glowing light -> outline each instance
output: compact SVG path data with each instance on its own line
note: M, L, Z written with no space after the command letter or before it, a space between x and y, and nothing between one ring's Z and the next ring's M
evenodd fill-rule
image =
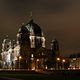
M31 54L31 58L35 57L33 56L35 55Z
M45 39L46 38L42 37L42 47L45 47Z
M74 66L73 70L77 69L75 68Z
M30 70L35 70L35 67L34 67Z
M60 58L57 58L57 61L60 61Z
M73 58L73 60L76 60L76 58Z
M29 39L30 37L31 48L35 48L35 36L30 36Z
M39 61L39 59L36 60Z
M65 60L65 59L63 59L62 61L64 64Z
M21 55L20 57L19 55L19 59L22 59Z
M45 68L48 69L47 65Z
M70 70L70 68L67 69Z

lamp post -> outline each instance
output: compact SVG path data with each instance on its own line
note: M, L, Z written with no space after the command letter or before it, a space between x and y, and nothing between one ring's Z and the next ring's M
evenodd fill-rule
M64 66L65 60L64 58L62 61L62 68L64 71Z
M59 70L59 66L60 58L58 56L56 64L56 69Z
M39 67L39 59L37 59L36 62L36 68L38 71Z
M22 57L20 55L19 57L19 70L21 67L21 63L20 65Z

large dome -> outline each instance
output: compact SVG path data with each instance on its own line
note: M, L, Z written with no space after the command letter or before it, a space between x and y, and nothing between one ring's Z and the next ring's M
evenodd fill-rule
M41 36L42 36L42 32L40 27L35 23L34 24L33 20L29 21L26 25L22 25L20 29L19 28L19 33L29 33L30 35Z

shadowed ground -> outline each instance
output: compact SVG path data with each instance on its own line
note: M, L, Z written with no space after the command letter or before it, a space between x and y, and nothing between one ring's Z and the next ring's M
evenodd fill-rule
M78 70L70 70L72 71L67 70L63 70L55 71L57 70L53 71L39 71L41 72L29 71L24 70L22 71L8 71L2 70L4 71L0 71L0 80L80 80L80 71Z

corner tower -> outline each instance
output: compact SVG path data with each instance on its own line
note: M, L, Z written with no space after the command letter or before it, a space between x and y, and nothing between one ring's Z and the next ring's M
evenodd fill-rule
M53 52L54 56L59 56L60 55L59 52L59 44L57 40L55 39L51 41L51 51Z

